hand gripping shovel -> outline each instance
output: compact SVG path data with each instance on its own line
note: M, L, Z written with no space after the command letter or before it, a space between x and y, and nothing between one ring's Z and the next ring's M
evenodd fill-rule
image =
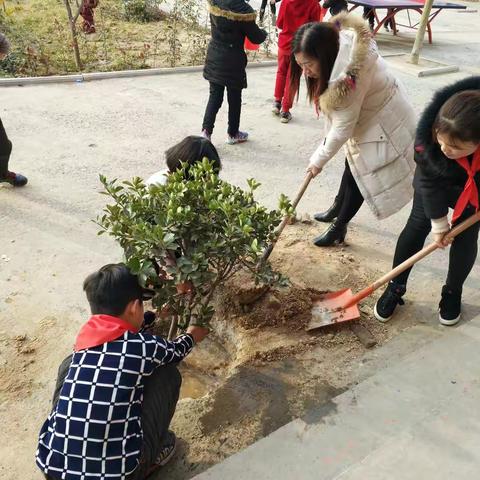
M265 250L260 260L260 266L268 259L274 248L280 236L288 222L290 218L287 214L284 218L281 223L277 229L277 235L275 239ZM292 203L292 207L295 209L301 199L313 177L310 171L306 176L296 197Z
M432 243L402 263L385 275L370 285L354 295L350 289L345 289L335 292L327 293L318 298L314 303L312 311L312 319L307 327L306 331L333 324L356 319L361 317L357 306L358 302L372 294L376 290L412 266L417 262L439 248L435 243ZM477 212L451 230L447 235L451 238L455 237L480 220L480 212Z

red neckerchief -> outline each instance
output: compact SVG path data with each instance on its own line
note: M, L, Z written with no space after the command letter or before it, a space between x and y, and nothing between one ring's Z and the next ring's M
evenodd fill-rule
M479 207L479 192L474 177L477 172L480 171L480 147L475 151L471 165L466 157L461 158L456 160L459 165L467 171L468 178L463 191L457 201L454 210L452 220L454 222L459 218L469 203L478 211Z
M116 339L123 335L127 331L134 333L139 332L131 324L117 317L106 315L93 315L81 328L75 342L74 349L76 351L94 347Z

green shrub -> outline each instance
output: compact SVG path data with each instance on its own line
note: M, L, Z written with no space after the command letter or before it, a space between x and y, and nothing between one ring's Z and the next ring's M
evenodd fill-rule
M275 230L286 212L291 212L291 205L286 197L280 196L280 210L269 211L254 200L253 192L260 185L252 179L247 181L249 188L245 191L222 180L214 173L210 161L205 160L191 168L187 180L183 170L170 175L166 185L146 187L140 177L126 182L110 181L101 176L105 194L113 200L113 204L106 205L102 216L96 220L101 227L100 234L107 232L116 239L124 251L127 263L132 270L138 274L143 284L151 286L156 292L154 304L157 308L168 307L169 312L180 317L180 327L185 328L192 320L196 324L207 324L214 313L212 305L213 295L217 287L241 270L249 270L258 282L273 284L282 282L282 277L271 269L269 263L258 266L263 250L276 236ZM192 293L177 292L177 285L193 284ZM166 279L159 276L158 271L167 273Z

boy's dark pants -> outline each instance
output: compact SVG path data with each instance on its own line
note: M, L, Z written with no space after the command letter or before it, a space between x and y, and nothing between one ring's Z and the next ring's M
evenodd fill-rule
M149 470L156 460L165 443L165 439L178 399L182 380L181 375L176 365L171 364L166 366L159 367L145 380L141 419L143 434L143 443L139 467L125 479L129 480L144 480ZM52 405L54 409L57 402L71 362L71 355L60 364ZM53 477L45 476L49 480L54 480Z
M1 119L0 120L0 178L6 178L8 171L8 165L10 156L12 149L12 143L8 138Z

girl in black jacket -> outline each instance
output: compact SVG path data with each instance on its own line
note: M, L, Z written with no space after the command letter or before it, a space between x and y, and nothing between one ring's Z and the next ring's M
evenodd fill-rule
M245 36L254 44L260 44L266 39L267 33L255 24L256 13L249 4L242 0L211 0L209 4L212 38L208 47L204 71L204 78L210 82L210 94L203 121L202 130L202 136L210 140L214 127L216 116L223 102L224 91L226 87L229 107L228 118L228 132L227 143L234 144L243 142L248 139L248 133L239 131L242 96L242 89L247 87L246 67L247 63L247 58L244 48Z
M479 223L475 224L452 240L448 235L450 227L448 216L449 207L453 209L451 225L456 225L470 216L480 208L480 76L465 79L438 92L423 114L418 126L415 148L415 160L417 164L413 185L415 191L411 214L398 240L393 263L394 267L421 250L430 231L439 247L443 248L451 243L448 274L445 284L442 289L439 307L439 320L442 325L454 325L460 320L462 287L476 260ZM377 319L384 322L390 319L397 305L402 303L410 270L406 270L391 282L375 306L374 312Z

